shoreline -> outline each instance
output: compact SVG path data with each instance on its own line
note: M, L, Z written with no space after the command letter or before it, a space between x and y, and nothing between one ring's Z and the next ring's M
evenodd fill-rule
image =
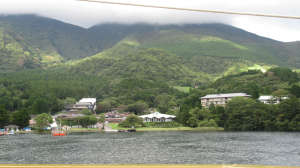
M185 127L165 128L159 128L147 127L143 127L141 128L136 128L136 132L147 132L170 131L193 131L206 132L223 131L224 131L224 129L219 127L216 128L212 127L199 127L195 128ZM97 128L72 128L68 131L66 132L71 133L75 133L96 132L105 132L104 130L100 130ZM128 130L129 128L116 127L112 129L115 130Z
M139 127L141 128L136 128L136 131L139 132L143 132L160 131L200 131L198 132L204 131L202 132L211 131L224 131L224 128L218 127L198 127L194 128L190 127L175 127L171 128L155 127ZM109 125L112 129L117 130L127 130L131 128L129 128L119 127L118 124L114 123L110 123Z
M136 131L140 132L144 132L159 131L197 131L201 132L220 131L224 131L224 129L223 128L207 127L199 127L195 128L187 127L183 127L167 128L160 128L148 127L150 128L146 127L141 127L143 128L136 128Z

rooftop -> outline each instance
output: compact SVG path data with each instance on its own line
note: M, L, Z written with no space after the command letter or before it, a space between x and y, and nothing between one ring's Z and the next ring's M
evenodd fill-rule
M269 100L275 98L273 96L267 95L263 95L265 96L261 96L257 99L262 100Z
M146 115L139 116L139 117L144 118L173 118L177 117L173 115L162 114L158 112L156 112Z
M82 98L83 99L79 100L79 103L90 103L95 104L96 102L96 98Z
M225 94L210 94L203 97L201 97L201 99L206 98L217 98L232 97L250 97L250 95L248 95L245 93L229 93Z

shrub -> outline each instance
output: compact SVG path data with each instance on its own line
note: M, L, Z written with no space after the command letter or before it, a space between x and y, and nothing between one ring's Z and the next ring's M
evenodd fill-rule
M139 117L135 115L129 115L126 119L119 124L120 127L130 128L134 127L134 128L138 127L142 127L143 126L143 122L142 118Z
M218 127L217 122L216 124L215 120L211 119L209 120L203 120L198 123L198 126L201 127Z

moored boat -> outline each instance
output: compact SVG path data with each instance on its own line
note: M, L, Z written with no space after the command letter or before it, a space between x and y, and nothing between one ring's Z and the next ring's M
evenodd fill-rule
M52 136L66 136L66 133L63 131L52 131Z

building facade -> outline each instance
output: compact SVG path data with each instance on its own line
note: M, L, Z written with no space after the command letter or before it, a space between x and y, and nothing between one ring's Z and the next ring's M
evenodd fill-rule
M287 96L281 97L277 97L269 95L263 95L265 96L260 96L258 99L259 101L265 104L278 104L283 100L289 99L288 98Z
M250 95L248 95L245 93L229 93L227 94L210 94L203 97L201 97L201 103L202 107L206 107L207 108L212 104L221 106L225 106L229 100L230 101L232 98L237 97L250 97Z
M109 122L110 123L119 123L125 120L125 119L131 114L127 112L125 113L120 113L117 111L111 111L113 112L109 112L105 113L105 121Z
M158 112L156 112L146 115L138 116L143 119L144 122L171 122L177 117L173 115L162 114Z
M96 109L96 98L83 98L80 100L75 104L71 107L69 111L71 112L75 112L80 111L84 109L87 109L92 111L93 113Z

